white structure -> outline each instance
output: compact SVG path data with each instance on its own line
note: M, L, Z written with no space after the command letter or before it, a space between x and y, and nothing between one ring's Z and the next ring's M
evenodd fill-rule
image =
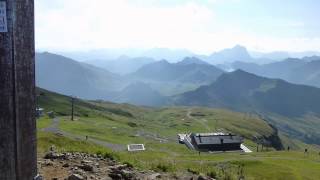
M178 137L179 143L182 143L186 137L188 135L186 134L179 134L177 135Z
M127 147L129 152L140 151L144 151L145 149L144 144L131 144L127 145Z
M43 116L44 112L44 109L42 108L36 108L36 116L39 117Z
M241 144L241 149L246 153L252 153L252 151L243 144Z

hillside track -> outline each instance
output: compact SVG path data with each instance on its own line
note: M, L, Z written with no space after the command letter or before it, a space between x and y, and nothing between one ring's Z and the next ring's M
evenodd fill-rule
M57 135L66 137L71 139L78 140L86 140L86 137L79 135L78 135L63 131L60 128L59 130L59 125L60 119L57 117L53 119L51 124L46 128L41 129L41 131L46 132L52 133ZM87 141L88 141L101 146L112 149L114 151L122 151L126 150L126 149L125 145L109 143L109 142L99 140L91 138L88 138Z
M192 113L192 108L189 108L186 115L188 118L194 120L202 125L208 132L212 132L212 131L209 127L207 123L206 125L207 120L205 119L199 119L195 118L191 115Z

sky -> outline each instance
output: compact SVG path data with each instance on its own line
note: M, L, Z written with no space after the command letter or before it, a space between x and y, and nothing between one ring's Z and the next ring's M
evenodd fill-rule
M316 0L35 0L35 20L36 48L41 50L68 51L84 51L111 48L135 48L142 49L159 48L186 49L196 53L208 54L225 48L229 48L239 44L245 46L250 50L263 52L280 51L320 51L320 25L319 21L320 13L320 1Z

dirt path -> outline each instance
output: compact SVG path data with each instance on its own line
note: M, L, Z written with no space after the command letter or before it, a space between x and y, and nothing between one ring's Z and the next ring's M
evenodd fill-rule
M211 132L211 130L209 126L204 122L207 122L207 120L203 118L204 119L198 119L191 116L192 110L192 108L191 108L189 109L188 110L186 116L189 118L194 120L201 124L207 131Z
M78 135L63 131L60 129L59 128L59 124L60 120L59 118L55 118L52 120L52 124L49 127L41 129L43 131L61 135L75 140L85 140L85 137L80 135ZM89 138L88 141L111 149L115 151L121 151L126 150L126 145L114 144L103 141L91 138Z

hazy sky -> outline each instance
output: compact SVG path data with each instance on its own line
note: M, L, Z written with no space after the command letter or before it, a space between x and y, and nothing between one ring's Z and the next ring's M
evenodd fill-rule
M36 20L36 48L46 50L84 50L110 48L151 48L155 47L178 48L184 48L197 53L208 53L239 44L246 46L249 50L268 51L282 50L289 51L300 51L313 50L320 51L320 1L316 0L35 0Z

